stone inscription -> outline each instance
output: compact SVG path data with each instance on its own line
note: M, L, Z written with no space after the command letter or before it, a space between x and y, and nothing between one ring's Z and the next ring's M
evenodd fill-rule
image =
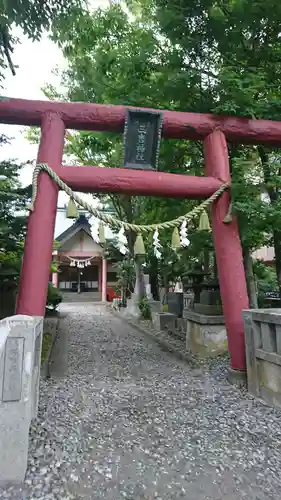
M19 401L21 399L22 383L23 358L24 350L24 338L10 338L6 339L4 366L2 398L3 402Z
M124 164L125 168L145 169L156 169L159 144L161 138L162 118L161 113L144 112L133 110L129 110L127 114L125 133L125 160Z

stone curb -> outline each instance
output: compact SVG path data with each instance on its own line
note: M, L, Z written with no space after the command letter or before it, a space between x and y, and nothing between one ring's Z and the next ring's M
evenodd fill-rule
M201 361L196 359L190 354L187 351L183 352L178 349L170 342L162 337L160 336L165 332L160 332L154 333L153 330L148 329L137 323L127 315L126 317L121 315L119 312L110 306L107 306L107 310L115 316L131 326L135 328L145 335L148 336L164 350L169 352L175 356L179 360L187 362L192 365L198 367L203 365Z
M46 354L46 357L41 366L41 370L40 371L41 377L45 380L49 378L50 378L50 368L52 353L56 342L58 337L59 323L60 318L59 316L57 317L47 317L46 320L50 321L50 319L52 324L53 322L51 336L51 341L50 345ZM47 326L46 330L46 334L49 328ZM44 321L45 323L45 318ZM43 335L44 337L44 332Z

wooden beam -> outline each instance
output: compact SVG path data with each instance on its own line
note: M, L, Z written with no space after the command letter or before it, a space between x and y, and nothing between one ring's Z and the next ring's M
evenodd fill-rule
M73 103L49 101L29 100L9 98L0 102L0 123L34 126L40 126L43 116L48 112L57 113L64 122L66 127L79 130L105 131L112 132L123 132L126 111L127 107L75 102ZM168 111L163 111L164 115L163 132L164 137L202 140L215 130L219 129L225 134L227 141L249 144L265 144L273 146L281 146L281 121L255 120L243 118L184 112Z
M57 172L61 179L75 191L80 191L96 193L121 193L134 196L149 196L179 198L203 198L211 196L221 185L223 181L210 177L200 177L151 171L144 171L116 168L117 169L86 166L77 167L69 166L63 166Z

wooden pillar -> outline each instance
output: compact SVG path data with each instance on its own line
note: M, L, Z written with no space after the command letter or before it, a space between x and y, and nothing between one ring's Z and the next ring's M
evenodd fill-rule
M59 284L58 283L58 272L53 272L52 275L52 285L56 288L58 288ZM56 251L54 251L52 255L53 262L58 263L58 252Z
M50 272L50 266L52 254L55 220L56 216L58 192L58 187L50 178L47 173L41 172L39 178L38 192L34 210L29 217L27 233L25 241L24 252L17 303L16 313L34 316L44 316L46 302L47 288ZM52 113L48 113L42 117L41 132L41 137L37 162L40 163L46 163L54 170L61 166L63 153L65 128L62 119L56 114Z
M102 287L102 259L101 257L98 261L98 290L101 297Z
M224 192L212 206L212 226L221 296L228 337L229 350L231 359L231 365L232 369L246 371L246 365L245 352L244 329L242 314L242 310L249 307L242 252L237 222L235 216L230 224L225 224L223 220L228 210L230 198L229 192ZM204 142L204 148L206 172L207 175L219 178L222 182L226 182L230 181L230 175L227 144L224 134L220 130L216 130L207 137Z
M53 272L52 275L52 283L54 287L58 288L58 274L57 272Z
M103 255L102 260L102 302L106 302L107 298L107 261Z

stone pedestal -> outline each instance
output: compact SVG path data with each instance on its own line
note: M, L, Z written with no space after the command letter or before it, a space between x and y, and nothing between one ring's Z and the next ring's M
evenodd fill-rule
M190 349L193 354L203 357L215 356L228 351L227 336L224 318L223 316L209 316L196 313L192 311L185 311L185 318L187 322L186 341L187 348Z
M205 289L201 291L200 296L200 304L217 305L215 306L221 305L221 301L220 290L218 289L213 289L215 290L209 289Z
M213 290L206 290L202 290L200 294L200 302L194 303L194 312L204 315L213 316L223 316L223 311L221 301L220 293L219 289Z
M147 301L151 309L151 312L154 313L158 313L162 312L162 306L161 301L157 301L152 299Z
M148 274L144 274L143 279L144 277L144 283L146 296L148 300L154 299L153 298L151 291L150 278Z
M137 295L138 294L133 293L130 299L127 299L127 305L126 312L131 315L139 317L140 313L139 305L139 301Z
M148 300L152 300L153 298L151 291L151 286L150 284L146 284L145 286L146 296Z
M227 378L230 383L240 388L245 387L247 384L247 374L245 371L239 370L235 370L229 367L228 372Z
M0 321L0 485L21 483L24 479L27 465L28 441L29 429L31 421L37 415L39 394L39 387L43 326L43 318L18 315Z
M245 330L246 359L247 365L248 389L249 393L264 400L267 404L281 408L281 309L257 309L255 310L247 310L243 311L243 315Z
M153 323L155 323L155 318L156 314L161 313L162 311L162 305L161 301L149 300L148 299L148 303L150 307L151 311L151 318Z
M167 296L168 312L175 315L179 318L182 317L183 311L183 292L168 292Z
M160 312L162 313L155 313L153 317L153 324L155 329L159 331L165 331L165 330L171 333L175 332L176 326L176 316L173 314L165 312Z
M194 303L194 312L195 312L202 315L213 316L223 316L223 312L222 307L221 305L214 305L198 303Z
M192 293L184 293L183 296L183 319L185 316L185 310L192 310L193 308L194 298L194 294Z

